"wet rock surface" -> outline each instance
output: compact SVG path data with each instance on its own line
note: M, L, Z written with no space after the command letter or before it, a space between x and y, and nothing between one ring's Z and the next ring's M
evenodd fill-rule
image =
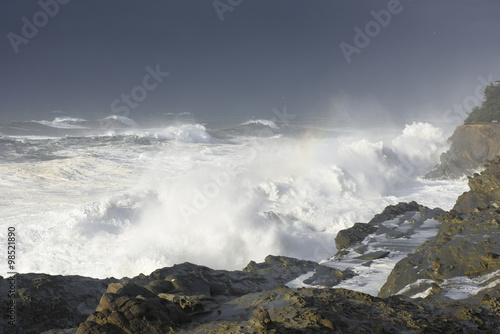
M445 212L439 208L431 209L421 205L413 201L414 202L401 202L395 205L390 205L385 208L382 213L376 215L367 223L356 223L350 228L340 231L337 235L335 239L336 246L339 251L353 246L363 241L369 235L373 233L381 234L388 233L389 237L398 238L406 236L397 230L396 226L390 227L385 226L384 223L397 218L400 225L409 219L413 219L416 213L419 213L418 221L414 221L413 227L417 227L426 220L434 218ZM407 236L412 233L411 229L407 232Z
M79 326L97 306L100 298L110 284L119 281L113 278L102 280L79 276L67 276L39 274L16 274L15 281L17 290L16 303L16 328L19 333L39 333L49 329L72 328ZM0 304L3 310L7 310L9 281L4 277L0 282ZM7 319L4 312L0 322L0 327L8 330Z
M319 265L315 270L314 274L310 277L304 280L305 284L316 286L318 285L328 287L332 287L338 284L342 281L351 278L356 275L354 272L349 269L343 271L335 268Z
M500 156L486 163L486 169L469 180L471 190L459 197L453 210L441 216L441 226L437 235L428 242L423 244L415 253L409 255L395 266L386 283L382 288L379 295L383 297L392 295L397 293L409 296L425 296L430 293L454 298L462 296L456 287L462 283L466 283L470 286L470 290L480 295L489 294L498 295L500 288Z
M163 333L172 331L174 326L191 321L187 313L183 311L179 305L167 299L162 298L146 289L131 282L125 283L114 283L109 286L106 293L101 298L99 304L94 312L78 327L77 334L96 333Z
M336 287L346 288L375 295L379 293L380 289L385 282L395 264L401 260L408 254L414 252L421 246L423 242L430 239L436 235L439 227L439 222L435 219L445 212L439 208L432 209L421 205L415 202L402 202L395 205L389 205L381 213L376 215L367 223L358 223L346 230L340 232L339 236L343 232L342 243L349 238L348 247L341 249L328 261L321 264L350 274L336 284ZM335 240L338 248L339 237ZM302 281L307 284L309 279Z
M336 246L338 250L341 250L349 247L356 243L357 243L363 240L370 234L376 231L377 229L376 227L368 224L360 223L355 223L352 227L344 230L339 231L335 239Z
M249 294L220 305L220 313L210 314L179 330L175 333L496 333L500 328L497 314L493 311L496 306L490 307L478 303L473 305L453 302L441 302L421 300L411 301L403 297L379 298L362 293L344 289L316 289L312 288L291 289L284 287L279 287L273 290Z
M268 256L263 263L250 262L248 266L241 271L214 270L207 267L186 263L156 270L149 275L140 275L131 279L96 279L78 276L54 276L43 274L16 274L17 295L16 300L16 312L24 316L18 317L15 330L21 333L39 333L51 330L73 328L75 332L79 324L86 321L79 329L80 333L139 332L149 333L152 329L147 325L150 321L146 314L155 314L156 324L151 326L166 329L184 319L172 310L177 309L188 316L214 309L214 296L235 297L280 286L303 274L312 271L319 265L315 262L299 260L281 256ZM0 303L6 310L9 302L7 298L9 282L3 277L0 281ZM1 320L0 325L8 329L6 314ZM166 318L161 317L166 311L178 315ZM136 317L129 315L133 311Z

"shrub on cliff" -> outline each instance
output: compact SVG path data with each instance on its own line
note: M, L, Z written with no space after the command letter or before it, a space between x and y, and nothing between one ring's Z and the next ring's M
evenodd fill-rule
M492 83L485 88L484 95L484 100L480 107L478 106L474 107L464 123L488 122L495 121L500 121L500 82L497 80L496 84Z

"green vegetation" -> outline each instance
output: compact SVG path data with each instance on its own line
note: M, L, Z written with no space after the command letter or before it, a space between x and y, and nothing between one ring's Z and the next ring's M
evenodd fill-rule
M474 107L464 123L467 124L467 123L488 122L496 121L500 122L500 80L495 83L491 83L485 88L484 95L484 100L480 107L478 106Z

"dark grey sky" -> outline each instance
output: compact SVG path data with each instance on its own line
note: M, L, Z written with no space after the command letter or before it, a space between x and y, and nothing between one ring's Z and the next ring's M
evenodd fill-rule
M154 69L159 64L161 71L171 73L131 111L130 117L170 113L190 112L202 119L217 116L228 118L273 117L271 110L286 105L288 112L301 116L331 117L335 115L351 117L420 119L439 114L473 94L480 83L476 77L492 75L497 81L500 73L500 0L402 0L389 24L372 33L371 42L347 61L339 46L343 42L354 45L355 27L365 30L365 25L374 19L370 12L384 10L397 4L397 0L334 1L320 0L219 0L223 3L240 4L225 12L221 21L211 0L166 0L138 1L116 0L62 0L57 14L45 21L38 1L1 0L0 9L1 98L0 111L2 119L49 119L52 111L60 110L69 115L78 115L84 118L103 117L112 113L111 102L143 84L147 65ZM39 20L38 33L18 45L17 55L7 34L23 36L23 16L29 21ZM57 0L41 0L53 4Z

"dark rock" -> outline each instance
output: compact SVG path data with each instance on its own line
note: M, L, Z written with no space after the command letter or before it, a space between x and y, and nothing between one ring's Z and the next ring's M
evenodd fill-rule
M17 289L16 303L17 327L22 329L22 333L39 333L53 329L76 328L96 307L108 284L119 281L112 278L102 280L79 276L69 276L38 274L18 274L15 276ZM6 306L9 285L7 279L0 279L0 303L5 310ZM7 328L6 319L0 316L0 328Z
M345 256L351 253L349 252L351 251L344 249L339 251L334 255L333 259L340 260ZM359 250L361 251L364 249Z
M363 254L367 251L368 247L368 245L364 245L359 247L353 250L355 251L355 252L359 254Z
M160 298L147 289L136 285L131 282L123 284L119 283L111 284L106 293L102 296L99 304L94 312L78 327L77 334L112 333L161 333L170 332L173 327L191 320L176 304L165 299Z
M385 208L380 214L376 214L370 221L368 224L373 225L377 225L386 221L391 220L395 218L408 212L420 211L424 207L420 205L414 201L410 202L401 202L395 205L390 205ZM431 210L428 207L427 209Z
M440 294L442 291L442 290L437 284L433 283L431 283L431 288L432 293L436 294Z
M254 310L252 319L249 321L252 323L251 327L259 331L264 331L270 329L272 326L272 322L270 318L269 313L265 308L261 307L259 308Z
M351 278L356 275L350 270L346 270L342 271L338 269L321 265L316 268L314 275L304 281L305 284L312 285L318 285L327 287L331 287L338 284L343 280Z
M355 258L355 259L364 260L374 260L383 258L387 257L390 253L389 251L375 251L377 252L373 252L356 257Z
M202 295L203 296L185 296L181 295L160 293L158 297L168 300L176 304L185 312L191 316L200 313L202 313L216 309L218 306L214 299L210 297Z
M487 270L490 269L500 269L500 255L494 253L488 252L485 253L485 254L481 256L480 260L480 264L483 268Z
M128 285L115 284L126 280L108 279L102 280L76 276L54 276L42 274L24 274L16 276L18 290L17 313L24 315L18 319L19 328L23 328L23 333L38 333L52 329L65 329L78 327L94 310L101 312L88 321L81 330L94 333L117 330L116 322L126 327L124 320L120 322L113 317L122 317L123 313L113 313L112 318L108 318L107 311L96 310L98 303L107 301L100 298L105 291L115 304L117 290L134 304L143 304L141 300L146 299L148 304L159 306L166 302L170 303L187 315L211 310L214 306L211 296L239 296L253 292L276 288L318 267L316 262L299 260L280 256L267 256L264 263L251 262L244 271L233 271L215 270L202 266L186 263L167 268L159 269L148 275L141 274L131 279ZM6 297L9 284L6 279L0 279L0 305L7 305L8 301ZM0 328L6 323L7 319L0 319ZM160 323L170 323L160 317ZM172 294L181 298L166 297ZM157 297L163 294L163 298Z
M385 234L391 238L399 238L406 237L405 233L395 232L390 228L386 227L382 223L399 217L402 223L416 213L420 213L420 218L419 222L413 222L417 225L428 219L437 217L445 212L441 209L437 208L433 209L420 205L414 201L412 202L401 202L395 205L390 205L385 208L382 213L375 215L368 224L362 223L355 223L351 228L339 231L335 239L336 247L340 251L350 247L364 240L368 235L373 233L380 234ZM408 218L404 216L408 214Z
M497 208L500 201L500 172L498 167L500 158L498 157L493 160L485 162L485 170L478 176L469 179L469 186L471 191L465 193L459 197L453 209L460 213L476 213L490 209L495 209ZM495 213L497 212L493 210L490 212ZM473 211L477 208L476 212Z
M230 315L221 319L218 314L204 319L205 323L189 324L185 331L191 333L256 333L261 332L292 333L459 333L496 333L499 327L499 318L494 311L495 303L489 301L475 304L464 304L446 301L430 300L411 301L403 297L396 296L384 299L344 289L293 289L281 288L270 291L266 291L250 294L221 305L223 316L226 308L232 311ZM485 304L490 302L491 308Z
M318 263L311 261L300 260L282 256L274 256L268 255L263 263L258 264L252 261L242 270L245 272L254 275L259 275L267 277L285 277L286 282L283 281L279 284L283 284L303 274L313 270L318 266Z
M161 293L167 293L173 291L175 288L174 284L172 284L172 282L165 280L155 280L145 286L146 289L157 295Z
M236 271L214 270L207 267L186 263L167 268L159 269L155 271L148 276L148 280L165 280L173 283L174 289L171 293L187 295L205 295L209 296L220 295L240 296L249 293L273 288L286 283L301 275L313 270L318 266L317 262L300 260L282 256L274 256L268 255L263 263L258 264L252 261L241 271Z
M239 296L254 292L273 288L286 283L307 272L311 271L319 265L315 262L299 260L280 256L267 256L264 263L251 262L243 271L234 271L214 270L207 267L186 263L167 268L159 269L148 276L137 277L125 284L111 284L96 309L78 329L79 334L85 334L117 331L123 333L161 333L172 330L178 324L190 321L192 316L212 311L218 308L218 304L212 296ZM140 287L137 283L146 285Z
M339 231L335 239L335 243L338 250L341 250L349 247L358 242L364 240L366 236L377 231L377 228L368 224L360 223L355 223L352 227L344 230Z

